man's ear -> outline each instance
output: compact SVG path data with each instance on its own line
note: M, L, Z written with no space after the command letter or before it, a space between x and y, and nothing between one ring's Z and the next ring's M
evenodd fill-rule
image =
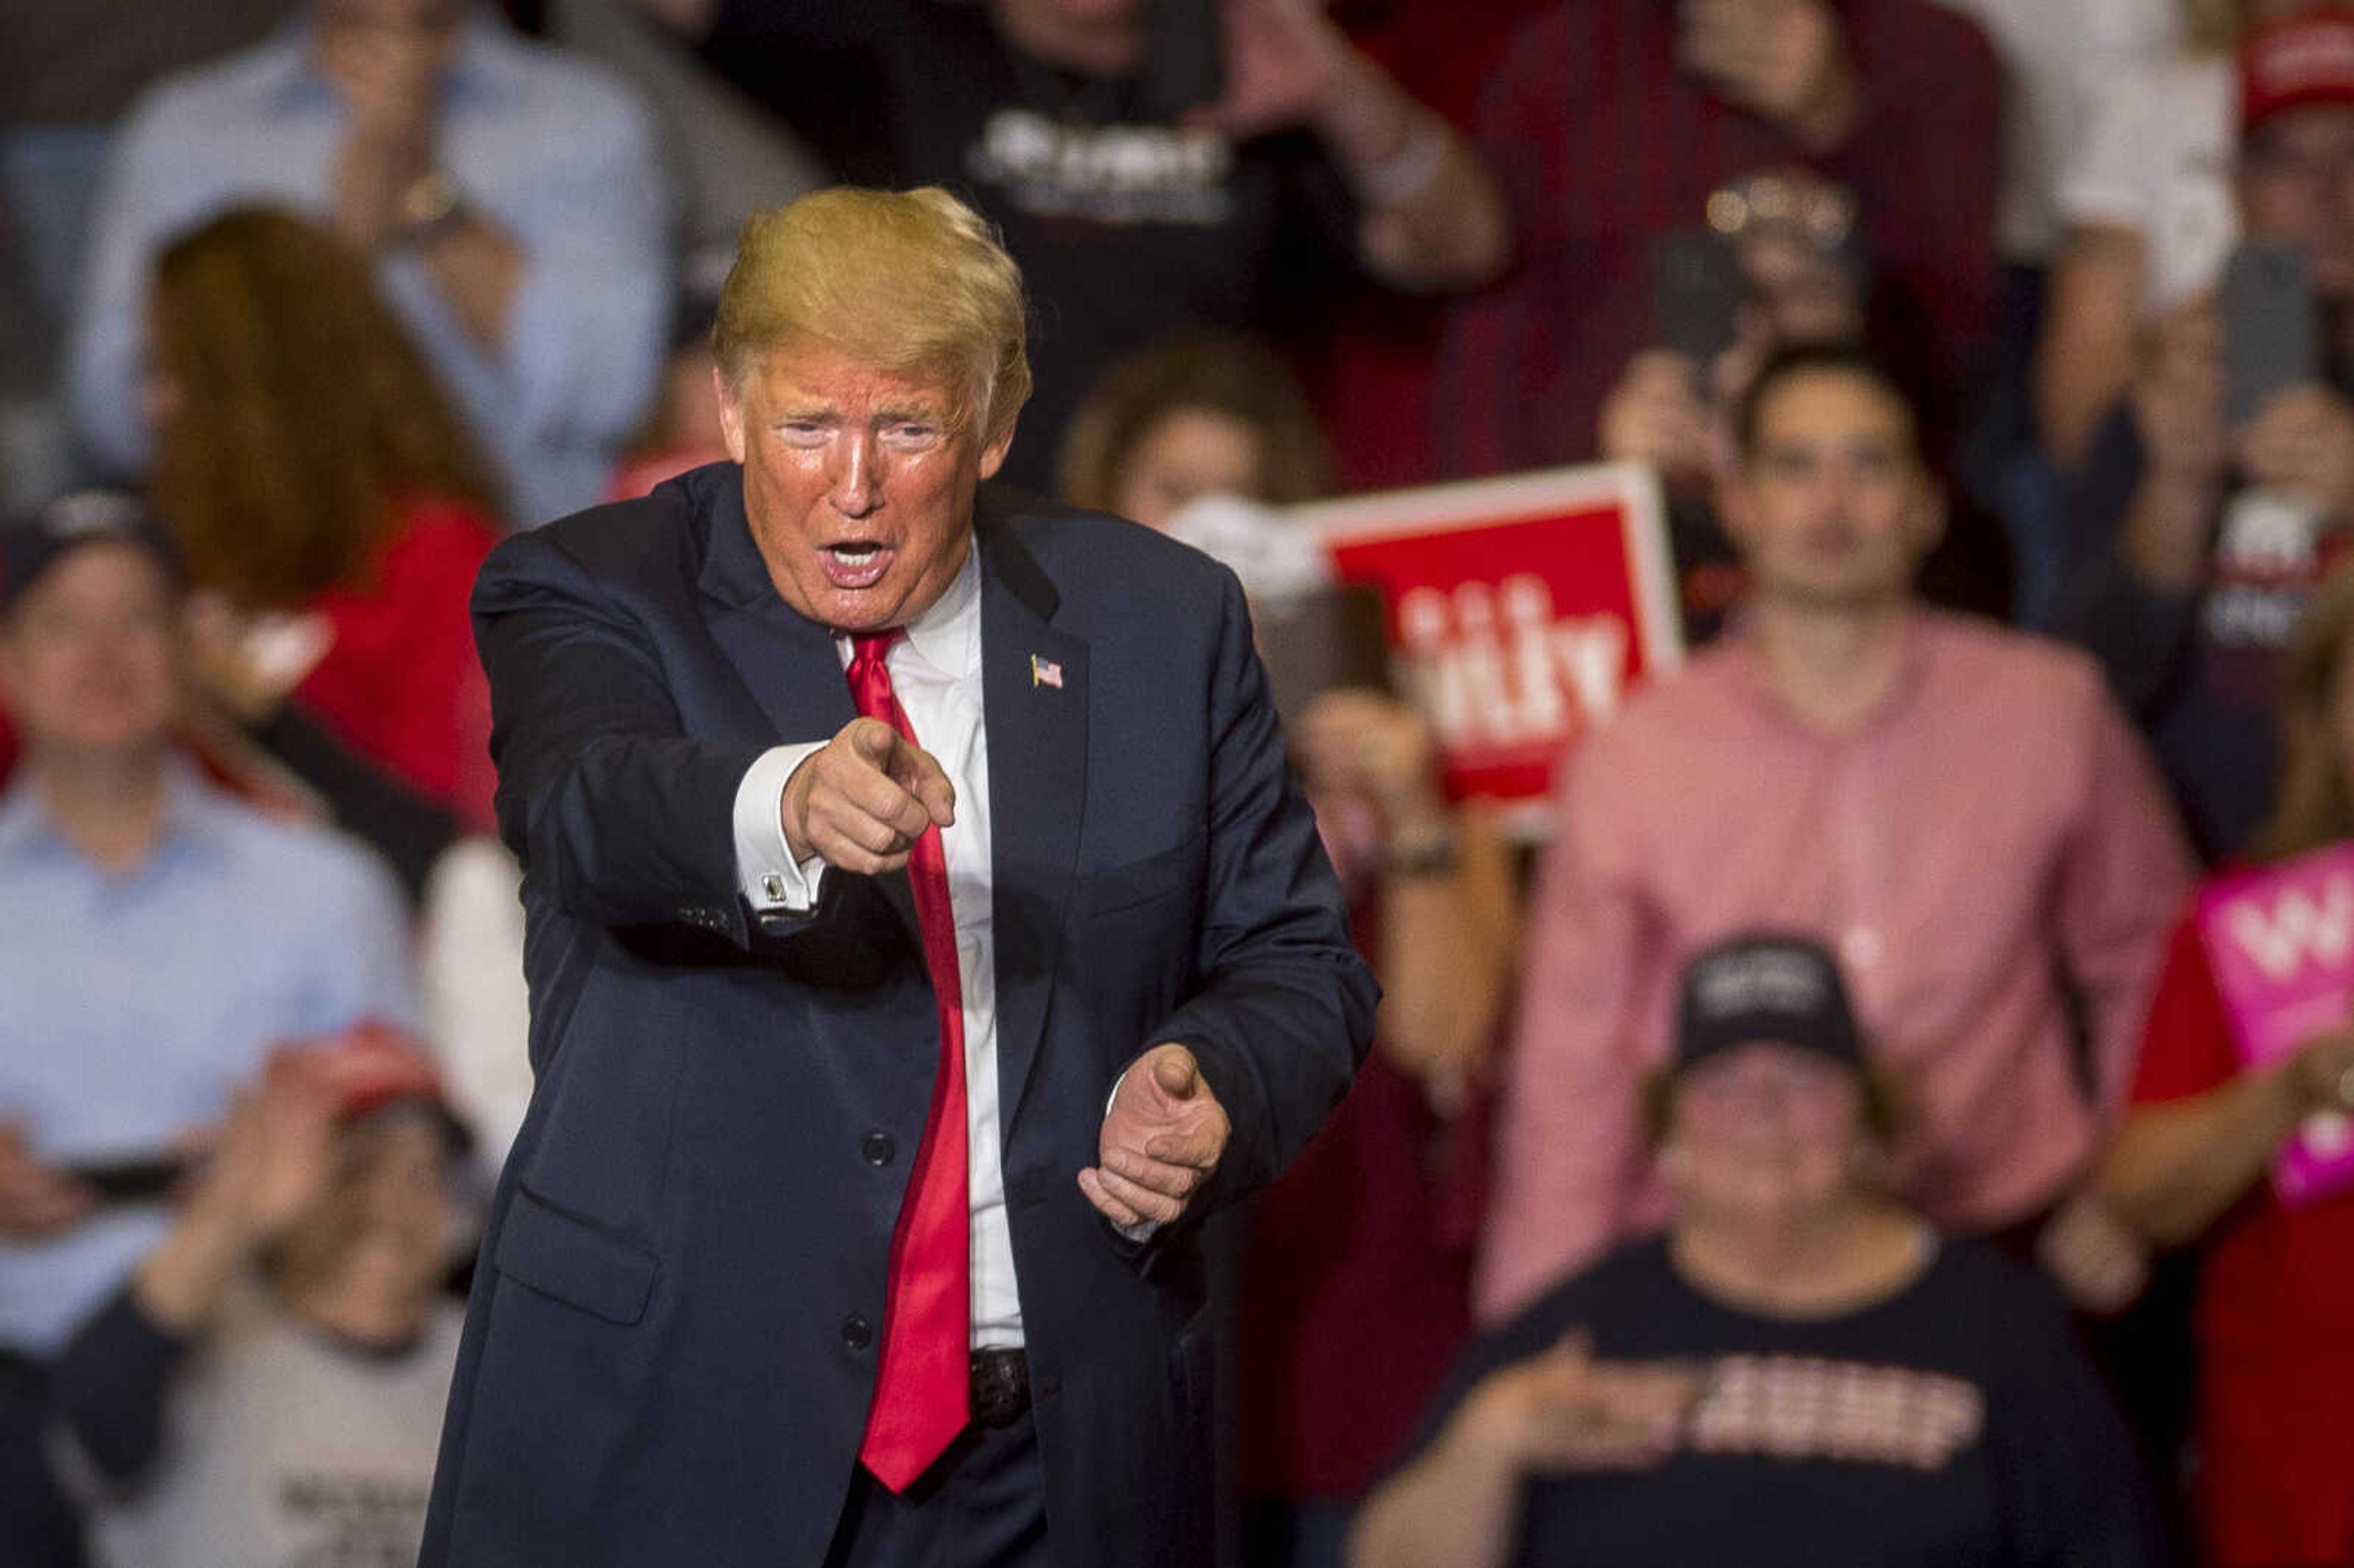
M731 458L740 465L746 457L744 414L741 401L730 378L721 367L715 366L712 372L725 443Z
M980 455L978 470L980 479L991 479L998 472L1009 452L1014 435L1013 429L1009 429L1002 437L983 449Z

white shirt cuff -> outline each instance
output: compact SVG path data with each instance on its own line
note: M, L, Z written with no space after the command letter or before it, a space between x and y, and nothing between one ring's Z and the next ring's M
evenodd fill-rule
M825 863L818 856L797 862L788 846L780 817L784 787L800 765L826 743L819 742L773 747L754 761L739 784L733 807L733 832L739 888L756 916L774 912L806 913L817 905Z

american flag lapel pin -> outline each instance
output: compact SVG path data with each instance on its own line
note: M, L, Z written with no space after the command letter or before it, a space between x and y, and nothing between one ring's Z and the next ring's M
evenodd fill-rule
M1034 688L1044 686L1061 690L1064 684L1063 672L1059 663L1033 653L1030 659L1030 664Z

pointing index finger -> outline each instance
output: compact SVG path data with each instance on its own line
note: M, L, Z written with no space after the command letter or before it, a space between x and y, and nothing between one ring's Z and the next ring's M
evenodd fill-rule
M922 747L902 737L900 747L894 756L892 768L894 778L923 804L932 822L943 828L954 825L956 789L939 761Z

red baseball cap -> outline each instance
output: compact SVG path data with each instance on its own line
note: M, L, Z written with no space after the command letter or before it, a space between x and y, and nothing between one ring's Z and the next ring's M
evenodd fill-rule
M2253 28L2243 38L2239 52L2242 130L2249 132L2284 111L2316 105L2354 106L2354 11L2331 7L2302 13Z
M366 1021L331 1036L302 1042L287 1052L302 1071L317 1074L335 1090L340 1120L351 1123L395 1103L413 1103L435 1112L460 1148L472 1140L456 1117L434 1060L406 1033L381 1022Z

